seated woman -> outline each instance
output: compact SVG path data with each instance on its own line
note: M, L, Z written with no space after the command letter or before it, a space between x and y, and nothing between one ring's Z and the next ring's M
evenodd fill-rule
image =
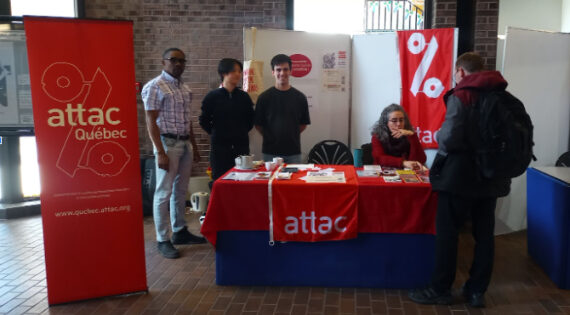
M374 164L378 164L384 166L400 168L408 168L416 170L421 170L426 160L426 156L417 136L415 133L407 115L402 107L396 104L391 104L383 110L379 119L372 128L372 138L371 142L372 146L372 153L374 160Z

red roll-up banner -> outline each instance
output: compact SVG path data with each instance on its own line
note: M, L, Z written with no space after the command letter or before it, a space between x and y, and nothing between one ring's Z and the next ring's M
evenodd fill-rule
M423 148L438 148L435 136L444 120L446 111L442 96L451 86L451 75L454 50L454 29L429 29L427 30L397 31L398 36L402 90L401 104L408 114L411 122L415 128Z
M147 290L142 215L141 189L134 62L132 22L29 17L24 17L26 35L34 119L41 183L41 208L43 223L48 302L54 304L99 297Z

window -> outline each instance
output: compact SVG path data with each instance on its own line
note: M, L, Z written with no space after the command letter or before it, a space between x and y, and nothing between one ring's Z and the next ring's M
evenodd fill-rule
M43 16L72 17L76 17L77 15L76 0L11 0L11 12L12 16L34 15Z
M36 139L32 136L22 136L20 139L20 153L21 165L20 169L21 179L21 185L22 193L24 198L31 197L38 197L40 193L40 187L39 168L37 160Z
M364 0L296 0L294 3L294 30L322 33L352 34L364 32Z
M0 163L4 163L2 167L14 168L20 167L19 171L21 186L21 196L12 196L12 194L19 195L12 190L7 195L3 194L3 185L10 185L10 181L6 182L0 181L0 201L4 196L10 200L33 197L39 196L40 190L39 169L37 159L35 136L15 136L14 128L7 129L0 129L0 135L4 135L19 140L20 165L16 165L16 161L10 161L0 160ZM11 10L10 14L14 17L18 17L26 15L69 17L78 17L78 3L83 4L82 0L10 0ZM15 54L11 59L5 57L17 49L21 49L25 52L25 40L15 40L14 38L19 36L23 38L21 27L17 27L17 24L21 25L18 18L13 18L16 24L6 22L0 25L0 46L3 47L2 64L3 69L14 71L19 66L27 67L27 61L25 55L21 61L16 55L24 55L26 54ZM23 87L15 83L11 85L8 79L5 84L4 94L9 95L19 95ZM3 106L19 106L19 102L24 98L13 97ZM14 82L20 82L15 79L19 73L14 73L12 80Z
M424 9L424 0L398 0L386 1L366 0L365 9L366 32L377 31L410 30L417 29L424 29L424 22L425 18Z

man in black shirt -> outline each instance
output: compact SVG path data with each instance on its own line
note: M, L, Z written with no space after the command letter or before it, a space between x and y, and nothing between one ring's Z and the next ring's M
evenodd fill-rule
M292 64L291 59L286 55L280 54L273 57L271 61L272 73L275 79L275 86L268 89L259 96L256 106L255 113L255 127L263 135L262 153L265 161L270 161L275 157L282 157L285 163L301 163L301 152L300 135L310 123L307 98L304 94L290 85L289 79Z
M200 125L211 137L210 163L212 168L212 176L214 181L234 166L234 160L237 156L249 154L249 140L248 133L253 127L253 121L254 115L253 104L248 94L237 87L242 75L243 67L242 63L235 59L225 58L219 61L218 72L222 81L222 87L211 91L207 94L202 102L202 112L199 118Z

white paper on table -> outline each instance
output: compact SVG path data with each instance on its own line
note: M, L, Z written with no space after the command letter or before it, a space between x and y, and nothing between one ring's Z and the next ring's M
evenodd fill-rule
M379 172L372 170L357 170L357 176L360 177L379 177Z
M286 180L291 179L292 173L290 172L280 172L278 173L276 178L279 180Z
M363 168L366 171L377 171L378 173L382 171L382 169L380 165L364 165Z
M253 180L254 176L255 178L256 173L250 172L230 172L222 179L229 180L244 181Z
M388 182L400 183L402 182L398 174L394 176L383 176L383 180L384 178L385 182Z
M308 183L346 183L344 172L326 172L320 171L318 172L308 172L306 176L301 179L303 179Z
M297 168L299 170L303 170L316 168L314 166L314 164L287 164L286 167L291 168Z

